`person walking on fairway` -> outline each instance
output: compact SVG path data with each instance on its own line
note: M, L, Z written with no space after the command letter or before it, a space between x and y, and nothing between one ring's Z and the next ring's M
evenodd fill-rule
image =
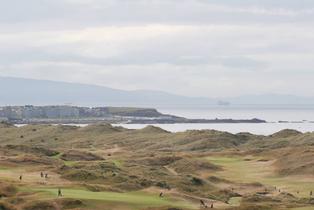
M22 178L23 178L21 174L19 177L20 182L21 180L22 182Z
M200 200L200 205L204 207L205 208L207 208L207 206L203 200Z
M63 196L60 188L58 188L58 197L62 197Z

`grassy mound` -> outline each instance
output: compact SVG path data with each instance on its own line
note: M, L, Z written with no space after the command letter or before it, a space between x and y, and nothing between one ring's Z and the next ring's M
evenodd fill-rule
M144 158L139 160L137 160L137 164L138 163L151 166L165 166L173 163L177 161L182 159L182 157L174 156L169 156L165 155L160 157L160 156L148 158Z
M283 130L282 130L271 135L270 136L270 137L275 138L284 138L291 137L295 136L302 135L302 133L298 131L290 129L285 129Z
M169 165L169 167L173 168L177 173L195 173L203 171L217 171L221 169L220 167L211 163L210 162L198 159L184 158L181 159Z
M165 130L158 127L149 125L150 126L146 126L145 128L137 130L138 132L147 133L170 133L170 132Z
M103 158L99 156L89 152L80 151L76 150L68 150L62 154L60 158L63 160L68 161L91 161L104 160Z
M27 204L23 207L23 210L58 210L59 208L55 205L54 205L52 201L33 201L35 202L31 202Z
M295 147L293 148L281 149L276 162L275 163L277 170L277 172L281 175L307 175L305 174L312 175L314 172L314 161L313 157L314 151L314 147L309 147L305 148L301 147Z
M14 186L13 185L2 182L0 182L0 198L3 197L9 197L14 196L17 192L17 188Z
M57 205L59 206L63 209L71 209L78 208L86 206L85 205L82 201L78 199L65 198L56 200Z
M7 145L3 148L11 151L13 151L11 150L25 153L29 153L37 155L52 156L58 155L60 153L58 152L50 149L39 147L32 147L24 145Z
M26 155L17 156L17 157L10 158L6 161L17 164L30 165L36 165L36 166L40 165L44 165L49 166L47 165L52 165L57 162L56 161L56 160L42 156L40 157L34 155L30 155L26 154Z
M76 169L72 169L63 174L62 177L69 180L78 181L94 181L100 179L104 178L103 177L101 174L91 171Z
M4 202L1 202L0 200L0 210L15 210L17 209L13 206Z
M110 124L104 124L98 123L100 124L95 124L89 125L85 127L79 128L80 132L93 132L94 134L109 133L121 132L122 131L127 130L127 129L120 127L115 127Z

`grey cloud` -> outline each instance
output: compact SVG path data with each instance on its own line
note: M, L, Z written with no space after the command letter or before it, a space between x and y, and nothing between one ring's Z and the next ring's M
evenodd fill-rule
M116 66L139 65L149 65L160 64L187 65L202 65L212 63L215 59L207 57L199 57L195 56L191 57L187 56L182 56L174 54L173 55L157 54L144 52L135 54L123 54L118 56L108 57L99 57L85 56L77 54L71 54L62 52L56 53L47 52L43 51L38 51L31 50L27 51L23 51L11 53L5 52L0 53L0 63L3 65L9 65L26 63L43 62L61 62L76 63L93 65L110 66L116 65Z
M308 0L107 0L0 0L0 75L69 81L73 82L92 83L126 89L155 89L170 90L182 94L213 96L271 92L280 92L296 94L314 94L312 86L314 62L314 31L312 26L314 22L314 0ZM291 84L297 84L292 89Z
M245 57L226 57L221 59L224 66L232 68L236 68L250 70L254 70L267 68L268 65L267 62L259 61L258 60Z
M147 24L151 23L160 24L199 24L222 23L233 23L276 22L303 22L305 23L314 21L314 5L313 1L300 0L296 1L294 0L260 1L254 0L250 1L244 0L182 0L115 0L108 0L104 1L100 0L89 1L49 0L30 0L26 1L12 0L8 1L2 0L0 11L0 22L3 24L9 23L19 24L23 23L32 24L43 27L43 21L50 25L64 28L69 27L109 25L118 24Z

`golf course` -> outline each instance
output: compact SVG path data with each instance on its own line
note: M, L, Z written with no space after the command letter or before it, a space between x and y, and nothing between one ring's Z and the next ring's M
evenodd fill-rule
M173 133L151 126L141 129L128 129L107 124L96 124L85 127L58 125L30 125L19 127L8 124L0 124L0 210L28 210L89 209L156 210L187 210L211 208L216 209L244 210L259 209L279 209L303 210L313 209L314 199L312 199L314 186L312 174L314 167L312 140L314 136L310 133L302 133L291 130L284 130L269 136L263 136L246 133L233 134L212 130L196 130Z

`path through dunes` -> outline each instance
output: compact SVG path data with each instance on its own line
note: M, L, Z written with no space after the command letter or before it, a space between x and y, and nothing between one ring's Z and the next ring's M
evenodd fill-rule
M274 161L265 159L260 157L254 157L250 156L244 157L235 156L231 157L219 156L206 157L210 162L223 167L223 171L215 172L216 176L233 181L243 183L249 183L258 182L264 185L271 187L275 187L284 191L292 194L298 197L303 197L308 198L310 194L310 191L314 191L314 177L308 176L287 176L283 177L276 174L273 164ZM299 190L299 194L297 193Z

